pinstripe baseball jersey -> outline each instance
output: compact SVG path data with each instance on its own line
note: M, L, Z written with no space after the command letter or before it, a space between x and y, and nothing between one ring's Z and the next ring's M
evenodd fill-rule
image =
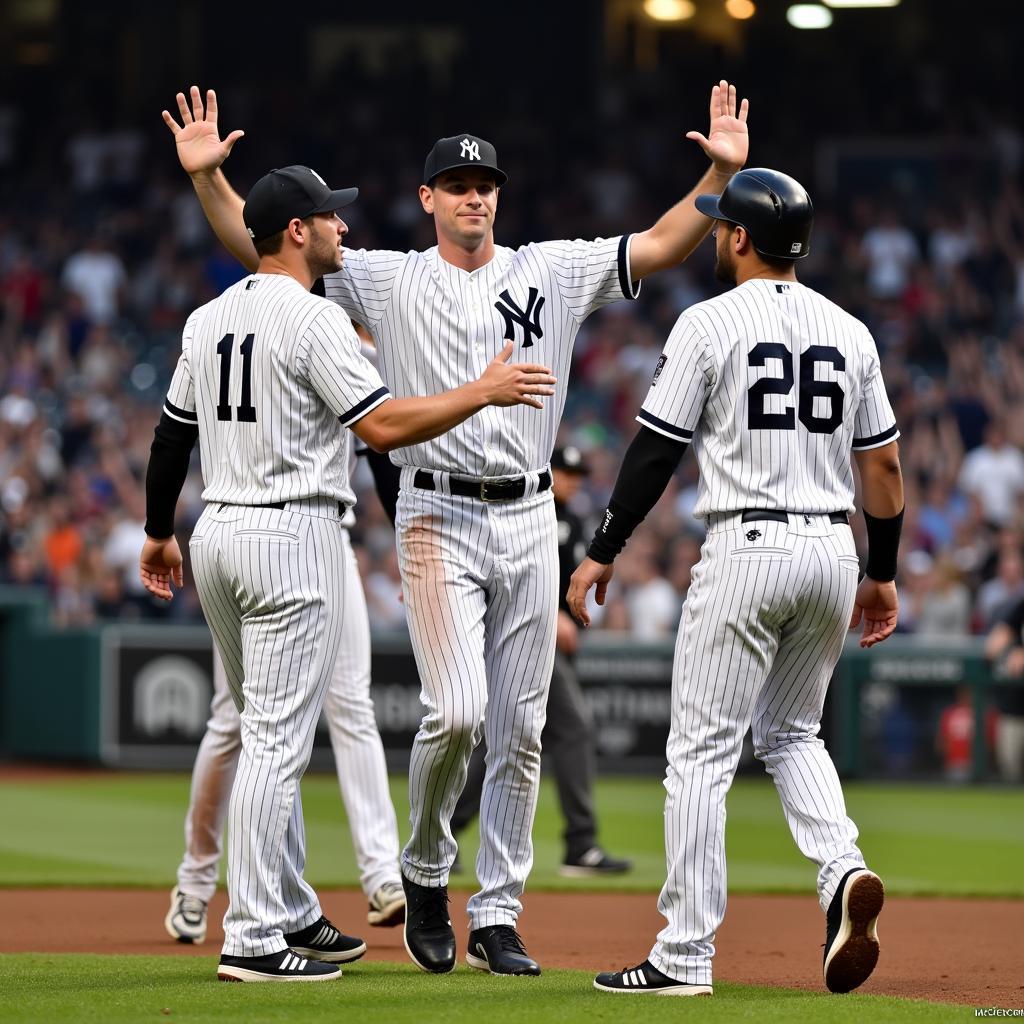
M637 420L645 426L675 439L692 443L700 470L700 486L695 515L759 508L812 513L853 510L854 488L850 452L887 444L900 436L885 390L875 343L864 325L818 293L798 283L752 279L726 293L685 310L673 328Z
M635 298L639 290L630 279L628 235L620 238L533 243L515 250L498 246L490 263L470 273L443 261L436 246L424 252L346 250L343 270L325 278L326 295L372 332L378 349L381 375L397 398L434 393L453 388L480 375L510 337L516 342L512 362L536 362L550 367L560 382L555 395L545 401L543 411L527 406L488 407L439 438L392 452L395 463L477 477L501 477L540 469L548 464L565 400L572 347L583 319L597 308L622 298Z
M198 423L205 501L255 506L316 496L334 499L350 505L356 501L349 480L350 432L338 426L349 426L391 396L376 370L360 353L361 344L346 313L335 304L306 291L296 279L284 274L255 274L228 288L221 296L196 310L187 320L183 333L182 350L163 408L168 415L183 422Z

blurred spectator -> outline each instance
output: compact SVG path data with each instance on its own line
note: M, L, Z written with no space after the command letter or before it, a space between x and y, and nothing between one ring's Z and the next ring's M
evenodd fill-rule
M81 299L86 314L93 323L104 325L114 321L118 315L126 278L124 266L119 257L111 251L104 237L97 233L92 236L84 248L71 256L65 265L61 278L62 285Z
M1006 615L1017 602L1024 598L1024 557L1015 536L1010 545L1000 551L998 558L996 576L979 586L976 604L979 627L986 631Z
M960 570L949 556L944 554L935 560L928 577L919 606L915 631L923 635L953 637L966 636L970 632L971 609L971 597L968 589L963 582Z
M92 590L77 563L69 563L62 566L57 574L53 591L53 618L56 625L64 627L85 626L94 620L93 597Z
M94 123L85 122L79 131L67 141L66 155L71 167L71 187L83 196L91 195L99 190L105 178L105 166L107 161L108 139L97 130Z
M113 517L114 522L107 535L107 539L102 551L103 567L112 571L116 576L120 576L122 593L126 601L134 608L137 615L147 614L154 606L141 582L139 570L139 554L145 539L145 499L143 494L137 491L125 499L123 514ZM107 591L108 600L113 590L108 584Z
M77 566L83 552L84 540L79 526L72 521L70 507L66 498L58 494L50 498L47 509L47 518L48 522L43 541L43 546L49 578L55 583L68 578L67 569ZM73 586L78 587L80 581L75 577L71 579Z
M998 526L1007 525L1017 515L1019 498L1024 492L1024 456L1019 449L1008 444L1003 423L994 418L985 429L985 443L967 454L959 478L959 485L964 492L979 497L987 521Z
M918 525L921 536L925 540L930 551L947 550L952 547L956 534L956 527L966 517L968 505L963 496L955 492L947 481L936 475L929 482L918 510Z
M878 222L865 233L861 245L862 252L867 264L867 285L872 296L878 299L895 299L900 297L908 287L911 269L920 257L918 244L913 234L900 221L894 209L887 207L882 212Z
M1020 600L1012 607L1002 620L993 627L986 640L985 653L992 663L1000 668L1007 683L997 688L997 701L1001 712L996 730L995 745L996 760L1002 777L1009 781L1018 782L1024 779L1024 600Z
M662 575L653 552L641 544L634 544L632 557L626 558L626 551L617 561L616 571L621 583L626 587L625 604L628 613L629 629L633 638L639 640L655 640L673 636L679 620L681 602L680 597L669 581Z
M971 777L975 728L975 714L972 689L962 686L957 688L955 703L944 709L940 717L936 745L943 762L943 774L948 781L965 782ZM986 715L986 749L991 751L995 738L998 715L991 708Z
M897 585L900 611L897 631L910 633L918 630L924 602L932 585L934 560L927 552L920 550L906 550L900 553L899 572L897 579Z
M40 272L27 252L23 252L17 258L0 281L0 294L2 298L6 317L10 318L9 323L12 328L25 329L33 333L38 329L41 320L46 282L44 275Z
M953 270L963 264L972 252L973 246L970 228L962 218L958 218L953 211L939 208L932 213L932 227L928 240L928 257L940 284L948 284Z

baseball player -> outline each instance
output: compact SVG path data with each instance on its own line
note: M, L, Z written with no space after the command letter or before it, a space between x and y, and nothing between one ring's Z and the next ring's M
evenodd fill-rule
M309 292L315 278L341 269L346 226L335 212L355 200L356 189L332 190L310 168L295 166L273 171L254 185L243 207L244 223L260 257L256 272L189 316L183 332L182 351L155 435L147 477L147 538L139 564L148 591L169 601L172 581L182 586L181 555L173 534L173 513L196 438L200 439L206 507L195 527L190 546L197 587L241 720L241 747L229 810L228 910L218 978L235 981L324 981L339 977L338 965L365 953L363 940L344 935L323 916L316 895L303 879L304 839L299 786L342 637L349 566L344 556L344 516L354 500L348 473L348 426L367 444L381 451L430 439L495 403L540 405L555 380L543 365L506 365L513 347L509 343L474 382L434 396L393 398L362 354L349 319L336 305Z
M611 855L597 843L597 826L592 785L596 773L593 723L573 664L580 634L563 596L559 598L554 668L549 689L546 720L542 734L543 749L553 768L560 808L565 822L563 859L558 873L570 877L605 876L629 872L631 861ZM574 445L555 448L551 457L552 488L558 531L559 595L566 594L573 570L586 552L586 538L582 519L569 506L589 469L582 453ZM475 750L468 766L466 784L457 802L450 827L457 836L479 812L485 772L485 744L481 743Z
M370 692L370 637L366 603L348 533L356 518L350 508L343 520L342 554L346 564L343 631L324 706L342 798L345 805L363 889L369 901L368 924L386 928L400 924L404 917L405 899L400 879L398 827L389 789L386 762ZM214 689L210 718L195 760L185 828L186 849L171 896L171 905L164 922L169 936L182 942L200 943L205 940L208 904L215 891L223 830L241 742L239 714L232 700L223 663L214 652Z
M401 856L407 904L404 938L411 959L423 970L441 974L454 968L457 946L447 911L447 881L457 847L449 824L472 750L482 734L488 750L481 814L481 843L476 868L481 890L470 899L467 964L492 973L538 975L541 968L529 957L515 928L532 856L531 834L539 778L540 740L555 650L557 603L557 536L548 465L564 401L562 393L538 416L488 411L436 442L412 445L392 454L401 471L397 534L403 589L425 711L410 760L411 837ZM723 186L747 158L747 101L737 106L736 90L723 81L712 89L710 134L688 133L713 160L697 187L646 231L614 238L529 244L515 250L495 245L493 227L500 188L508 181L491 143L469 132L438 140L427 156L418 198L434 221L438 244L424 252L346 251L344 268L325 279L327 296L369 329L377 343L383 379L396 396L445 386L467 366L481 369L509 336L523 353L542 353L557 377L568 373L573 342L585 317L607 303L638 295L638 279L686 259L711 226L693 204L698 191ZM219 139L215 94L192 87L190 103L178 93L181 126L164 110L181 161L219 238L249 268L256 257L242 226L241 203L219 168L241 132Z
M863 324L796 280L795 262L807 255L814 211L800 183L774 170L746 169L735 176L721 195L701 195L696 205L716 221L716 274L735 289L684 311L673 328L638 417L641 426L624 458L610 503L569 589L569 606L584 626L590 623L584 600L591 585L602 604L616 555L661 494L690 442L701 470L697 514L707 520L707 537L686 599L675 652L672 721L667 751L665 830L668 875L657 906L667 921L647 959L635 967L598 975L594 986L609 993L711 996L713 941L725 908L724 799L735 773L745 732L752 727L755 750L774 780L799 850L818 865L817 892L827 916L824 973L830 991L848 992L868 978L879 956L875 922L883 903L883 882L866 867L834 767L818 735L825 693L848 629L864 622L861 646L871 646L891 635L897 621L896 560L903 513L903 488L896 442L898 435L872 338ZM859 467L869 547L866 576L858 588L858 559L848 522L854 499L851 448Z

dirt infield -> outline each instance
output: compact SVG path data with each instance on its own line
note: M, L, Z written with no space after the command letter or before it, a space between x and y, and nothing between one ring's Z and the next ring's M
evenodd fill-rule
M889 899L881 921L882 956L878 969L860 992L987 1006L1024 1007L1024 978L1020 966L1020 937L1024 930L1024 901ZM195 947L173 943L165 937L162 922L169 901L165 891L38 889L0 891L0 952L77 952L216 956L226 901L221 892L213 901L210 932L205 946ZM617 969L643 960L662 922L652 895L618 894L529 893L520 926L530 951L545 966L594 970ZM719 933L714 971L717 980L822 991L820 964L824 922L813 898L735 896L730 900L726 922ZM323 911L338 924L368 940L370 959L407 961L400 930L367 928L362 894L346 891L322 892ZM464 894L453 892L452 915L460 941L465 934Z

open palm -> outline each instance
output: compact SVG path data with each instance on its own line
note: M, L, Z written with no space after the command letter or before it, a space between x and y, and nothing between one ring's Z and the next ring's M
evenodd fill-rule
M176 99L182 122L180 125L167 110L162 111L163 119L174 136L179 160L184 170L190 174L215 171L228 156L235 142L245 134L242 130L235 130L222 140L219 135L217 101L215 91L211 89L207 91L206 106L204 111L201 92L196 85L190 88L191 108L183 93L178 93Z
M723 80L712 88L710 104L710 123L708 137L696 131L687 132L686 137L698 143L719 170L728 173L734 173L742 168L746 161L749 149L749 137L747 128L748 100L743 99L737 111L736 87Z

